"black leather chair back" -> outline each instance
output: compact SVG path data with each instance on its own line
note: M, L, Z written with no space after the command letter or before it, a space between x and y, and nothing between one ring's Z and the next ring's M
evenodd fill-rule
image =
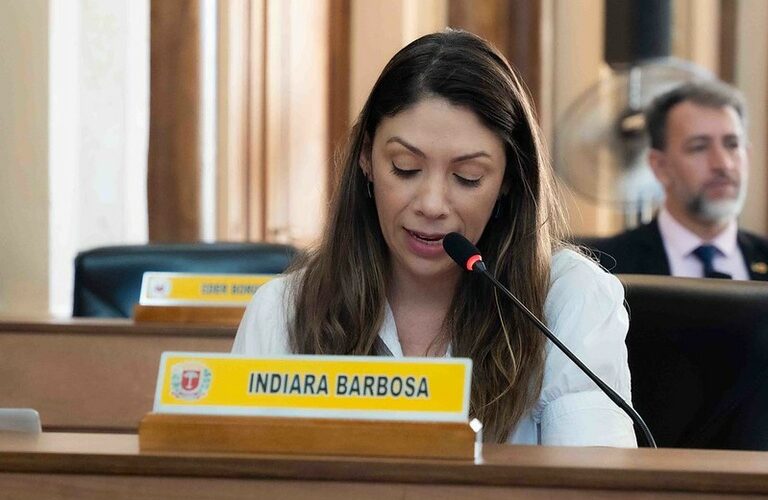
M73 317L131 317L134 305L139 300L142 278L145 271L166 272L265 274L282 273L296 254L295 248L285 245L261 243L201 243L197 244L168 244L104 247L82 252L75 258L75 273Z
M627 340L634 406L646 421L659 446L689 448L753 449L768 450L768 283L726 280L677 278L662 276L618 275L625 286L630 318L630 327Z

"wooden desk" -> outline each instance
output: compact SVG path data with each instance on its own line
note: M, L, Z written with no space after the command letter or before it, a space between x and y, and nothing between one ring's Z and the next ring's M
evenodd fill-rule
M0 498L157 499L231 498L334 499L343 498L460 499L550 498L557 495L573 498L743 498L768 494L768 453L702 450L527 447L523 446L487 446L482 461L477 463L428 460L408 460L348 458L139 453L137 435L43 433L37 439L0 432Z
M163 351L230 352L236 327L208 327L172 324L135 324L130 320L107 320L85 319L26 321L0 318L0 407L32 407L40 413L44 429L107 432L136 432L140 420L152 407L160 356Z

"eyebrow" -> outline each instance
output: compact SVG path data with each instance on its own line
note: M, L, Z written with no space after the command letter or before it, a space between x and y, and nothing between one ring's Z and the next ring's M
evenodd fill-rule
M398 143L416 155L422 158L426 158L426 154L415 146L409 143L397 136L394 136L387 140L385 144L394 143ZM458 163L481 157L483 157L491 159L491 155L484 151L478 151L476 152L467 154L456 157L451 160L451 163Z
M691 142L703 140L709 141L709 140L713 139L712 135L704 134L692 136L685 140L686 144ZM728 133L718 137L714 137L715 141L719 138L731 139L735 138L736 139L741 139L743 135L736 133Z

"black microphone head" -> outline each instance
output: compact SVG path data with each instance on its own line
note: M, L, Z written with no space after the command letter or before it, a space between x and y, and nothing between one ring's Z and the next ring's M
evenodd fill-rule
M479 250L466 238L458 232L452 232L445 235L443 239L443 247L446 252L460 267L469 271L473 271L477 263L482 261Z

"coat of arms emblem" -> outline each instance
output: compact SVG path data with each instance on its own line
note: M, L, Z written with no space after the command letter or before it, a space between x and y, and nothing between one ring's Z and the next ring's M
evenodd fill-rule
M171 381L170 386L172 395L176 398L186 400L195 400L200 399L206 396L212 380L212 372L203 364L199 362L190 361L176 364L171 368Z

